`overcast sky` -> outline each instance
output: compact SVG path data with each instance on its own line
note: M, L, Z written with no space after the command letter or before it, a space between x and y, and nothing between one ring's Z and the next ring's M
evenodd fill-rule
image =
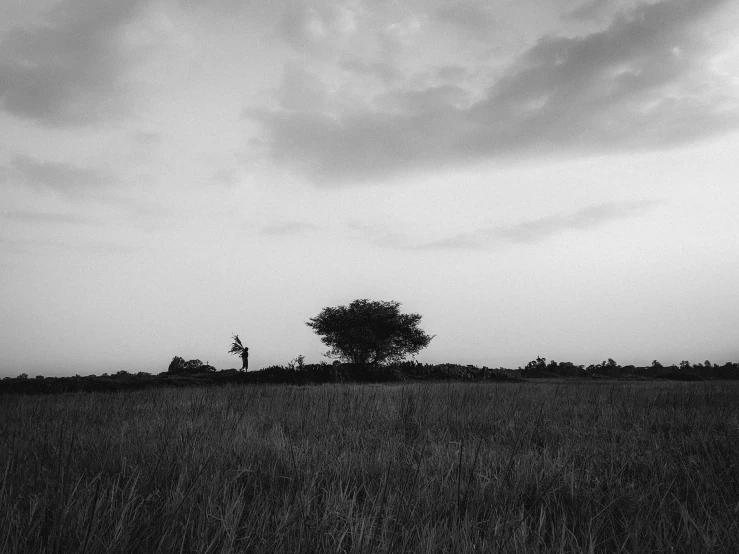
M304 323L324 308L363 298L400 301L405 311L421 313L423 329L436 336L419 361L517 367L538 356L589 365L610 357L621 363L739 360L739 6L735 0L442 0L254 1L219 0L2 0L0 14L0 375L164 371L172 357L197 358L221 368L240 366L227 352L234 332L250 347L252 368L290 361L300 354L317 363L326 349Z

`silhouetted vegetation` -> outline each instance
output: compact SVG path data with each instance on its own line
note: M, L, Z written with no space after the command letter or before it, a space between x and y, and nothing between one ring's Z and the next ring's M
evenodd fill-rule
M514 381L522 379L557 378L647 380L658 379L680 381L739 380L739 363L729 362L723 365L713 364L709 362L694 364L685 361L678 365L664 366L657 361L645 367L621 366L612 359L586 367L568 362L558 362L539 357L518 370L502 368L497 369L449 363L439 364L426 364L410 361L373 366L337 362L332 363L306 364L303 356L299 356L286 365L274 365L255 371L245 372L234 369L218 371L212 366L196 359L187 361L180 357L174 357L167 371L156 375L140 372L136 374L120 371L113 375L98 375L63 377L38 377L31 379L24 373L15 378L7 377L0 381L0 393L50 394L69 392L111 392L160 387L181 387L231 384L289 384L302 385L332 383L376 383L442 381Z
M169 366L167 372L170 374L175 375L198 374L216 371L216 368L210 365L204 364L200 359L195 359L186 361L182 358L178 356L175 356Z
M285 366L277 365L250 372L243 372L236 369L217 371L211 366L196 360L185 361L179 357L174 358L167 371L156 375L145 373L132 374L122 371L114 375L59 377L47 377L42 379L14 378L6 378L0 381L0 392L35 394L49 394L69 392L108 392L137 390L158 387L180 387L231 384L295 384L302 385L328 383L379 383L417 381L447 381L451 380L474 381L516 381L515 372L453 364L421 364L414 362L404 362L375 367L336 363L304 364L304 357L300 356Z
M324 308L318 316L311 318L307 325L321 337L321 341L331 349L325 355L351 364L357 368L400 362L410 355L414 355L427 346L433 338L418 327L422 316L418 314L400 314L400 303L395 301L373 301L366 299L359 299L346 306L330 307Z
M610 358L599 364L593 364L586 367L582 365L575 365L571 362L557 362L553 360L548 363L545 358L538 357L521 369L521 376L528 378L561 377L603 378L649 379L663 379L683 381L694 381L724 379L739 379L739 363L733 362L728 362L723 365L713 364L707 360L703 363L692 364L688 361L683 361L678 365L664 366L655 359L649 366L636 366L632 365L622 366Z

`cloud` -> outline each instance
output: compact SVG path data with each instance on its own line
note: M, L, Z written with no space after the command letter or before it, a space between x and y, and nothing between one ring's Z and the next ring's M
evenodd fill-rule
M439 67L436 72L436 77L443 82L455 82L464 80L468 75L469 71L466 67L458 65L444 65L446 66Z
M440 21L455 26L462 32L467 34L471 33L481 38L489 37L490 34L497 25L496 19L492 12L492 8L487 2L477 1L461 1L442 6L438 10L436 14Z
M89 124L124 111L122 99L126 89L121 77L130 60L125 56L120 37L121 27L132 18L141 0L67 0L60 3L48 13L45 21L32 29L16 28L7 33L0 41L0 104L4 110L16 116L33 120L51 126L76 126Z
M41 191L52 190L61 194L75 196L97 188L111 184L115 180L107 172L91 168L82 168L67 163L40 161L34 158L23 155L17 155L11 162L10 166L0 169L0 182L17 182Z
M138 247L126 244L110 242L90 242L76 243L53 240L19 239L7 239L0 236L0 252L10 252L18 254L27 254L36 255L39 251L50 252L56 252L63 251L84 253L107 254L114 255L135 253L142 249Z
M680 0L640 6L627 17L618 17L607 30L579 38L544 37L520 59L517 70L498 81L489 91L488 98L473 108L469 115L486 123L468 141L469 147L487 151L491 149L550 150L554 147L612 149L655 146L682 142L725 129L737 124L737 104L725 95L729 91L724 88L705 69L711 53L699 34L691 32L695 21L727 1L723 0Z
M346 231L342 233L342 236L353 236L362 240L383 248L408 248L411 243L408 235L396 229L388 230L387 226L355 221L351 221L346 224Z
M377 79L389 85L400 80L402 76L400 69L391 61L387 60L373 61L368 61L356 56L349 56L340 62L340 67L345 70Z
M323 19L316 11L306 6L295 6L289 8L285 13L280 25L278 29L283 39L295 48L301 50L316 45L326 37L326 31Z
M277 35L298 51L319 51L341 39L353 35L357 29L356 16L355 12L346 6L336 5L330 2L325 4L317 3L311 6L292 2L285 11L277 28Z
M590 0L569 11L564 13L563 18L586 22L597 22L602 21L606 11L609 7L611 3L611 0Z
M331 80L338 95L345 95L351 91L360 91L368 87L375 89L374 80L388 87L408 76L407 71L401 67L404 56L421 32L426 18L409 15L407 7L399 5L368 5L353 1L339 3L321 0L308 3L291 3L285 10L275 30L276 37L288 44L295 51L296 59L316 64L323 76Z
M313 224L301 222L288 222L286 223L276 224L263 227L260 231L260 234L268 236L290 236L299 235L314 231L319 230L319 226Z
M281 111L252 111L251 116L265 126L269 133L268 144L274 161L294 165L319 184L327 185L387 177L413 166L434 165L449 159L452 146L448 138L461 134L459 127L466 124L452 108L442 112L412 116L374 111L363 111L347 114L340 118L324 113L289 113Z
M713 57L724 45L712 42L704 19L722 7L733 18L729 0L665 0L651 4L641 4L617 17L607 28L581 37L543 37L486 87L481 99L465 106L463 89L440 91L438 82L381 92L373 101L332 112L298 112L281 109L252 110L249 115L263 126L264 140L274 161L295 167L321 186L372 182L418 168L435 169L450 165L495 159L515 159L532 156L571 155L669 147L735 128L739 125L739 98L733 78L714 68ZM385 102L390 97L408 102ZM450 91L457 99L450 102Z
M74 214L64 213L40 212L15 211L11 212L0 213L0 219L4 219L10 221L16 221L34 224L41 223L64 224L70 224L74 225L96 223L95 221L87 217Z
M162 139L162 134L157 132L140 130L135 132L133 136L134 141L138 144L145 147L151 147L161 143Z
M314 111L321 111L326 105L326 92L324 84L318 77L294 63L286 63L282 81L276 92L277 99L284 110L309 112Z
M433 86L421 90L403 91L395 91L378 99L378 102L387 107L392 111L408 115L424 116L429 113L437 113L456 108L466 107L469 103L469 94L464 88L446 83L445 85Z
M611 222L641 215L661 203L656 201L641 201L637 202L606 203L585 208L571 214L544 217L509 226L495 226L485 227L415 247L422 249L479 249L500 243L530 244L540 242L565 232L590 230Z

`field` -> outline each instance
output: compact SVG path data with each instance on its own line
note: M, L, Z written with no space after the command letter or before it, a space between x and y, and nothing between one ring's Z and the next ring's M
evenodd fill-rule
M0 395L0 553L183 552L451 552L739 552L739 383L595 382L561 380L557 382L409 384L403 385L239 386L40 396Z

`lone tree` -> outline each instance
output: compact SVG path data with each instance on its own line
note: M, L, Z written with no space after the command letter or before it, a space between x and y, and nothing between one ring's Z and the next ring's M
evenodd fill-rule
M232 337L233 342L229 351L230 354L234 354L240 356L242 360L242 366L241 370L248 371L248 347L243 346L238 336L234 334Z
M373 301L366 299L359 299L346 306L330 307L324 308L319 315L306 322L330 349L326 355L360 366L373 365L402 361L407 355L414 355L427 346L433 338L418 327L422 316L418 314L401 314L399 310L401 303L394 301Z

